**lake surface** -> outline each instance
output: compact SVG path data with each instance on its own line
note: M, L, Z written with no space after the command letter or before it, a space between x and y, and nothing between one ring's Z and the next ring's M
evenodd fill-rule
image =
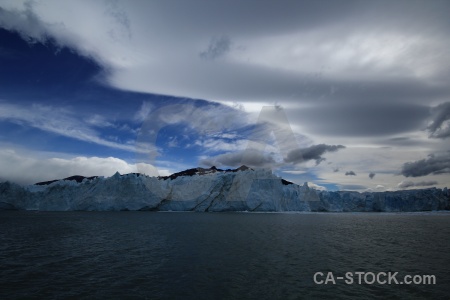
M345 299L353 298L414 299L445 299L450 297L450 213L395 214L383 213L161 213L154 212L0 212L0 299L28 298L155 299L297 299L322 298ZM436 285L355 284L348 285L341 280L333 284L314 284L313 277L316 272L332 272L337 276L357 272L398 272L398 280L405 275L436 275Z

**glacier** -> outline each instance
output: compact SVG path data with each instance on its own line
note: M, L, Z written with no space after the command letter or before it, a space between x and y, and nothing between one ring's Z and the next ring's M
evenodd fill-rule
M122 175L117 173L110 177L90 177L74 176L69 180L58 180L23 186L9 182L0 182L0 210L76 211L124 211L128 210L216 212L233 211L271 212L294 211L319 212L405 212L450 210L450 194L447 188L442 189L434 188L380 192L330 191L320 191L309 187L307 183L298 185L285 180L264 169L254 170L244 166L238 169L225 171L214 168L207 169L197 168L178 173L165 177L152 177L137 173Z

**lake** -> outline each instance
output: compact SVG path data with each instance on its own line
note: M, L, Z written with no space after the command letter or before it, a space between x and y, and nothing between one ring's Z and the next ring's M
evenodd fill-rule
M0 299L32 298L187 299L297 299L322 298L345 299L351 298L416 299L442 299L450 297L450 212L410 213L191 213L133 212L45 212L1 211L0 216ZM370 272L376 275L380 272L398 272L397 278L400 282L405 275L435 275L436 284L358 284L356 272ZM354 284L347 284L342 280L324 283L329 271L335 278L352 271ZM322 284L315 284L314 276L318 271L325 275L316 277L322 280Z

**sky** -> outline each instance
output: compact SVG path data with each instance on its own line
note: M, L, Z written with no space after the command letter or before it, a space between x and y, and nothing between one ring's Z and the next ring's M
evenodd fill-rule
M139 172L154 176L165 175L195 167L235 168L244 164L254 168L269 168L277 175L299 184L306 182L319 189L336 190L378 191L450 186L450 10L450 2L435 0L357 1L347 0L325 1L208 1L200 0L178 1L82 1L34 1L0 0L0 180L26 184L76 175L93 176L112 176L117 170L121 173Z

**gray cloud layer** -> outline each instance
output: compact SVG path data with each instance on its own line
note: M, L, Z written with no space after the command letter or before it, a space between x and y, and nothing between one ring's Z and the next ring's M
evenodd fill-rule
M412 162L408 162L403 165L401 172L402 175L406 177L418 177L425 176L431 174L437 174L450 173L450 151L440 155L429 155L428 158Z
M450 102L446 102L439 105L433 108L434 117L432 122L427 128L430 133L430 137L435 138L440 138L444 139L445 138L450 137Z
M397 185L399 186L397 187L402 188L417 187L421 187L432 186L438 184L438 182L436 181L425 181L417 182L407 181L403 181Z
M326 159L321 156L327 152L335 152L346 147L342 145L335 145L317 144L319 145L314 145L307 148L295 149L290 151L287 156L284 160L288 163L292 163L296 164L311 160L315 160L317 164Z
M231 45L231 41L229 37L227 36L223 36L219 37L213 37L208 47L205 51L200 52L200 57L204 59L209 59L211 60L219 58L223 56L228 52L229 52Z

